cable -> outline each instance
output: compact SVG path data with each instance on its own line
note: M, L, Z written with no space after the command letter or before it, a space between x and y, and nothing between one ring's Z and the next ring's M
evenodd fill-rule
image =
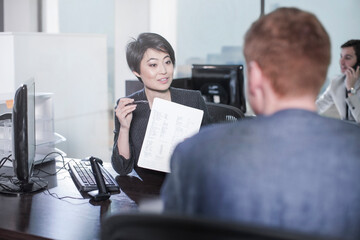
M65 167L67 166L69 162L74 161L75 160L71 159L67 162L65 162L65 160L62 154L58 152L50 152L52 153L48 153L40 162L41 163L43 163L47 157L51 155L52 154L58 154L62 159L63 160L59 161L63 163L63 166L58 169L55 173L50 173L41 169L35 169L39 172L33 174L33 177L38 177L41 182L43 180L38 176L37 176L40 172L44 173L48 176L52 176L56 175L62 170L69 170ZM50 192L50 190L46 187L44 192L42 193L47 194L56 199L68 202L68 203L75 204L65 200L66 199L81 200L85 200L84 198L80 198L68 196L59 197L57 194L57 193Z
M54 173L50 173L45 171L41 169L35 169L38 171L32 175L35 176L36 176L41 172L47 174L49 176L53 176L60 172L63 169L67 170L65 166L66 166L65 160L62 154L58 152L51 152L46 155L45 156L40 162L41 165L44 161L45 161L47 157L53 154L55 154L59 155L62 159L63 166L58 169L59 170Z
M7 180L3 181L5 180L0 180L0 187L9 193L20 193L24 191L23 186L21 182L16 177L12 176L7 176L3 174L1 174L0 177ZM5 183L2 183L3 182Z
M51 155L56 154L60 156L61 158L60 162L62 162L63 163L61 167L55 172L54 173L50 173L41 169L35 168L36 172L33 173L32 177L37 179L37 181L34 181L34 185L35 184L46 191L42 192L51 196L57 199L61 200L66 201L65 199L84 200L86 200L84 198L80 198L68 196L60 197L55 193L50 192L48 188L47 182L43 180L40 176L37 176L41 173L46 173L44 174L46 175L41 177L53 176L57 175L61 170L68 170L66 166L68 162L66 164L64 157L61 153L57 152L51 152L44 156L44 157L40 162L40 164L44 163L45 160ZM13 176L7 176L3 173L1 174L0 175L0 187L9 192L10 193L17 193L22 192L22 187L21 183L18 179ZM9 156L5 157L0 160L0 169L6 162L7 161L14 161L9 157L11 157L11 153ZM14 184L12 185L14 186L7 184L3 184L4 180L8 183ZM42 185L38 182L46 183ZM74 161L72 158L69 162Z
M62 170L70 171L67 167L69 162L76 160L71 159L66 163L64 157L60 152L51 152L44 156L44 157L40 162L41 165L50 155L56 154L60 156L61 160L54 160L57 162L61 162L62 166L60 167L56 166L57 170L53 173L50 173L44 170L38 168L34 169L34 174L31 176L41 182L46 183L45 185L41 185L38 181L34 181L34 183L43 189L43 194L48 195L56 199L68 202L68 203L78 205L67 200L67 199L80 200L88 200L81 197L77 197L65 196L61 197L56 193L50 191L48 187L47 182L42 179L42 177L52 176L56 175ZM3 172L0 176L0 187L10 193L19 193L23 192L21 183L18 179L13 176L6 176ZM13 156L11 155L4 157L0 160L0 169L4 165L6 161L14 161L9 157ZM14 185L13 187L8 184L3 184L4 178L5 181ZM37 176L41 173L45 173L45 176ZM87 204L88 201L80 203L81 204Z
M67 199L81 200L85 200L84 198L80 198L68 196L59 197L57 194L58 193L54 193L50 192L50 191L47 186L47 182L42 179L42 178L36 176L34 177L38 179L38 181L44 182L42 183L46 183L46 187L42 188L46 191L42 192L46 195L47 194L56 199L68 202L68 201L64 200ZM43 186L38 183L39 182L34 181L34 184L36 184L41 187ZM74 204L74 203L69 202L69 203Z
M12 162L12 158L11 160L10 158L12 154L8 155L10 156L4 157L0 160L0 168L4 166L3 165L7 162L5 161L9 161Z
M88 200L83 198L77 197L66 196L60 197L58 196L57 193L50 192L49 189L46 188L44 192L42 192L46 195L47 194L56 199L60 200L65 201L71 204L77 205L79 204L75 204L71 202L65 200L65 199L82 200ZM86 204L89 202L87 201L83 203L79 203L82 204Z

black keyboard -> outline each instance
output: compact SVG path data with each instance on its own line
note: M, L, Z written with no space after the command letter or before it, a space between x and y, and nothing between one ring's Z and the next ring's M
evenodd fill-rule
M69 162L69 171L72 178L75 184L80 191L87 192L95 190L99 189L98 188L92 171L90 161L75 161L75 160ZM117 183L113 177L111 175L103 166L99 165L105 181L106 189L110 192L119 192L119 187Z

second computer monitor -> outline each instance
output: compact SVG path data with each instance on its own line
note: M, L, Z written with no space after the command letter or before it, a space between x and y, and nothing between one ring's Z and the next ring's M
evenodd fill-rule
M192 67L192 75L191 79L192 83L194 89L200 90L202 94L205 99L205 101L230 105L237 107L244 113L246 112L246 106L244 90L244 82L243 65L221 65L199 64L194 64Z

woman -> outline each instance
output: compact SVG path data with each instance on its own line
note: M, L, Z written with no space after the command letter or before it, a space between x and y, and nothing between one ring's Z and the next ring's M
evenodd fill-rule
M341 119L345 120L354 121L358 123L360 122L360 69L359 65L360 59L360 40L349 40L341 46L340 67L342 74L333 79L324 93L320 96L316 102L319 114L333 116L340 116Z
M138 36L138 39L128 43L126 56L129 67L134 74L144 85L143 89L117 101L117 105L115 111L115 120L114 143L112 157L112 164L114 169L121 175L129 174L134 168L143 181L147 174L154 175L159 175L162 181L166 174L155 171L148 170L137 167L137 163L144 137L152 106L155 97L203 110L204 114L202 125L208 124L210 119L206 105L199 91L180 89L170 87L173 80L173 76L175 63L175 57L174 50L166 39L159 35L154 33L143 33Z

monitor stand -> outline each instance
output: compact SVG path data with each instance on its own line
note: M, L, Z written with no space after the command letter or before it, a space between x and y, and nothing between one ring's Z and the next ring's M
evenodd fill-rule
M3 180L2 178L0 181L0 193L6 194L17 195L18 195L37 192L43 190L48 186L48 182L42 178L34 177L29 180L29 182L24 183L19 181L16 177L10 177Z

